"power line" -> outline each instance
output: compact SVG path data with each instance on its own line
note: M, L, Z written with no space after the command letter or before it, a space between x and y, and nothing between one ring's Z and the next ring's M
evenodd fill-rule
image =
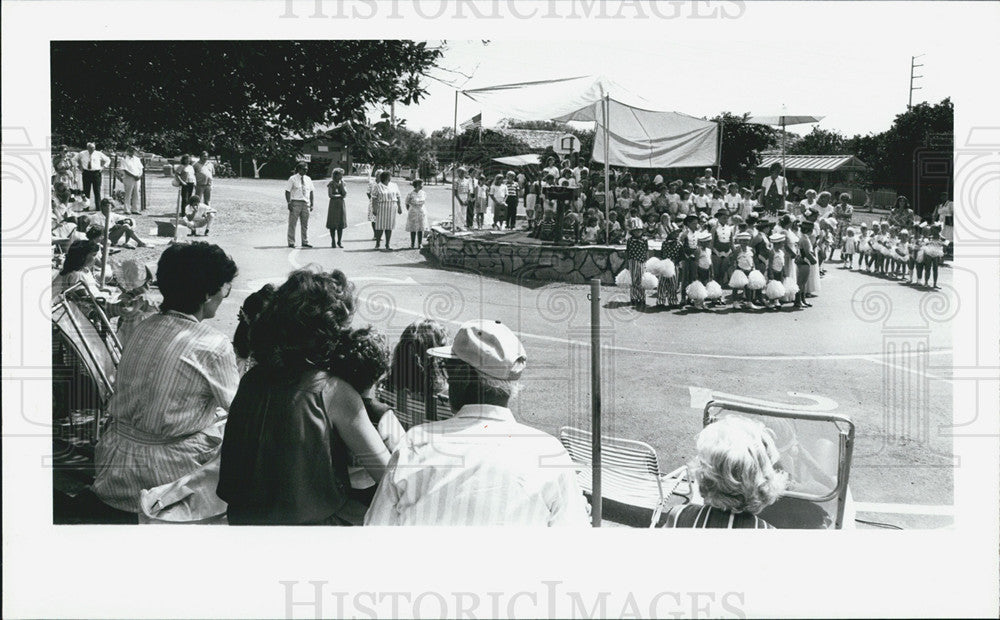
M924 77L920 75L914 75L914 70L925 65L919 64L915 64L915 60L923 56L924 54L915 56L911 56L910 84L909 89L908 110L912 108L913 91L921 89L921 87L914 87L914 80Z

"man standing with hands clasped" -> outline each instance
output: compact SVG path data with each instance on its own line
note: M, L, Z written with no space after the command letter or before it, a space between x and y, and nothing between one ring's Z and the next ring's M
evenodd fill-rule
M527 357L518 337L499 321L473 320L461 325L451 346L428 349L427 354L443 359L448 376L449 400L455 415L449 419L411 427L393 455L365 519L365 525L506 526L544 527L549 526L588 527L587 507L571 459L556 437L518 422L507 405L516 394Z
M92 191L94 208L98 210L101 200L102 173L105 167L111 163L110 158L102 152L97 150L94 142L88 142L85 150L78 153L77 160L82 173L83 191L84 198L88 198Z
M295 173L288 180L285 192L285 197L288 207L289 214L288 218L287 241L290 248L295 248L295 226L298 221L301 231L301 247L306 248L312 248L308 241L308 225L309 215L312 210L314 202L314 187L311 179L306 173L308 167L305 162L299 162L295 168Z

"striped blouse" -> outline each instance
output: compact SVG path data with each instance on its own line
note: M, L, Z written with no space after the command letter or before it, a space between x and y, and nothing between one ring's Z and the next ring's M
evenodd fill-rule
M192 316L171 310L148 317L133 332L118 368L114 395L109 404L111 423L96 447L96 468L95 493L106 503L121 510L140 512L139 491L174 481L214 458L221 443L225 417L239 383L235 354L229 338Z
M374 219L376 229L381 230L392 230L395 225L395 219L397 214L397 210L400 206L400 195L398 187L395 183L390 182L387 186L377 182L372 191L371 198L371 208Z
M466 405L451 419L421 425L410 429L393 455L365 519L365 525L508 526L588 526L586 502L576 479L575 467L559 441L545 432L517 423L508 408L485 405Z
M673 506L667 513L664 527L675 528L712 528L735 529L775 529L769 524L755 515L748 513L734 513L724 510L703 505L691 504Z

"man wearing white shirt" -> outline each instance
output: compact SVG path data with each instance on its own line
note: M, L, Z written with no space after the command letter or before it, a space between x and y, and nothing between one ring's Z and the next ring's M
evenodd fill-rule
M288 220L287 237L288 247L295 248L295 228L298 221L301 233L301 245L304 249L313 247L308 243L308 225L309 215L314 205L314 188L311 178L306 174L308 167L305 162L300 162L296 165L295 172L289 179L286 186L285 195L289 213Z
M126 214L139 213L141 206L139 189L143 171L143 165L136 148L131 146L127 149L125 157L121 159L120 164L121 177L123 182L124 190L124 206Z
M82 174L83 188L83 196L88 197L92 192L93 196L93 203L96 209L100 204L101 195L102 172L110 162L110 158L102 152L97 150L94 142L88 142L85 150L78 153L77 158Z
M450 404L455 414L451 419L415 426L404 436L390 462L365 519L365 525L507 526L524 527L588 527L586 503L576 478L574 463L556 438L516 421L507 404L518 391L520 377L526 365L526 354L516 335L499 321L475 320L462 324L451 346L428 349L428 354L443 359L448 375Z
M207 151L203 151L200 156L199 160L194 166L196 181L195 193L201 200L204 205L210 206L212 193L215 169L214 163L209 159L209 155Z
M769 176L765 177L762 182L762 212L769 214L775 214L776 212L785 208L785 201L788 194L787 179L781 175L783 170L780 163L774 162L769 168Z

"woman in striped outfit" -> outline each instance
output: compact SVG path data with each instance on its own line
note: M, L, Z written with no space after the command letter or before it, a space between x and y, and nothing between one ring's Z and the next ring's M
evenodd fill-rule
M396 184L391 182L391 176L388 171L384 171L378 176L378 181L372 189L371 200L371 213L374 218L375 236L375 249L380 249L383 233L385 237L385 251L392 251L390 246L392 231L395 225L395 215L403 213L399 188Z
M684 528L727 528L774 529L771 525L756 515L776 501L787 487L788 475L775 467L780 457L773 432L758 421L737 415L727 415L710 424L699 433L697 440L697 457L690 467L697 483L703 504L678 505L667 512L665 527Z
M642 285L642 278L645 268L645 264L648 259L648 244L643 235L643 227L640 220L639 223L630 223L630 237L626 244L625 256L627 268L631 276L631 304L641 307L645 305L646 292Z
M224 298L228 296L237 270L235 263L217 245L198 242L168 246L159 259L156 279L163 298L160 312L144 320L132 333L117 370L115 393L109 404L111 422L96 447L94 492L105 504L117 510L116 520L130 513L135 521L140 510L140 491L178 480L216 458L222 441L224 422L239 382L236 358L230 338L202 322L214 317Z

